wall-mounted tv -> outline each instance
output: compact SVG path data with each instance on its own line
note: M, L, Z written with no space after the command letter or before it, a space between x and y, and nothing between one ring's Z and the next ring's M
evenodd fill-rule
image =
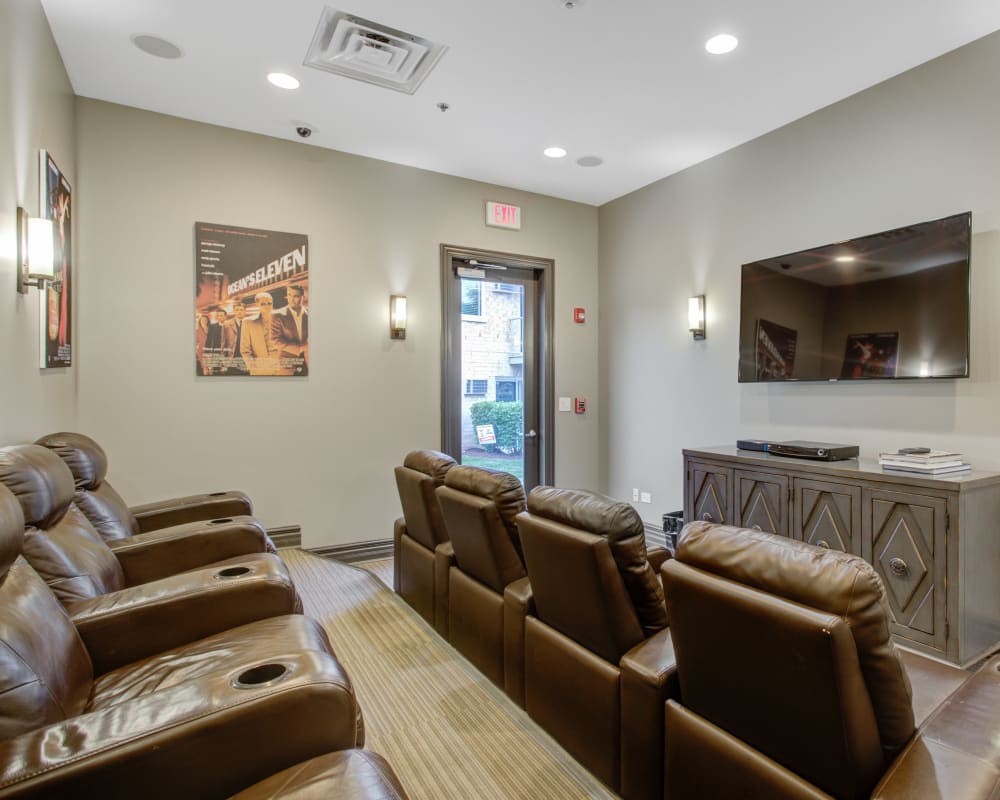
M969 377L971 211L838 243L742 265L739 382L820 381Z

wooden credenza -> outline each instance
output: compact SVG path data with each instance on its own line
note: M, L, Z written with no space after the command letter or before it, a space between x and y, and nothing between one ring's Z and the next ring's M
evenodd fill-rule
M784 457L726 447L684 450L684 520L705 520L768 531L820 546L857 554L873 565L882 579L894 619L891 630L900 643L964 666L1000 644L1000 472L976 470L947 477L884 472L873 459L826 462Z

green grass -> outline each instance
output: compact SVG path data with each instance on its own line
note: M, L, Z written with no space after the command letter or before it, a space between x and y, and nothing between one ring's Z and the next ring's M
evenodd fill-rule
M492 454L462 453L461 463L467 465L503 471L515 475L523 484L524 480L522 459L518 456L500 456Z

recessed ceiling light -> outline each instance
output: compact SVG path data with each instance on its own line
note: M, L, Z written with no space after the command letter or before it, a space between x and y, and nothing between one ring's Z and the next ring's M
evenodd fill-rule
M131 41L137 48L150 55L161 58L168 59L176 59L182 57L183 53L179 47L168 41L157 36L136 34L131 37Z
M603 159L596 156L585 156L576 160L577 165L584 167L595 167L603 164Z
M562 158L566 156L567 152L564 148L556 146L546 148L543 152L544 155L550 158Z
M847 263L855 261L855 257L850 255L843 255L835 257L835 261L841 263Z
M275 72L267 74L267 80L272 84L283 89L297 89L300 85L299 80L292 76L285 73Z
M730 34L719 34L710 38L705 45L705 49L712 54L725 54L734 50L738 45L738 38Z

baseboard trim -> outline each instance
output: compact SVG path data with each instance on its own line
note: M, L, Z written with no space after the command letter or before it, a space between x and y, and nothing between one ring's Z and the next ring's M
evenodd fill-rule
M280 549L284 548L301 547L301 530L300 526L294 525L283 526L267 529L268 534L276 548Z
M339 545L333 545L307 549L308 552L345 563L353 563L383 559L391 557L393 553L393 538L350 543Z

